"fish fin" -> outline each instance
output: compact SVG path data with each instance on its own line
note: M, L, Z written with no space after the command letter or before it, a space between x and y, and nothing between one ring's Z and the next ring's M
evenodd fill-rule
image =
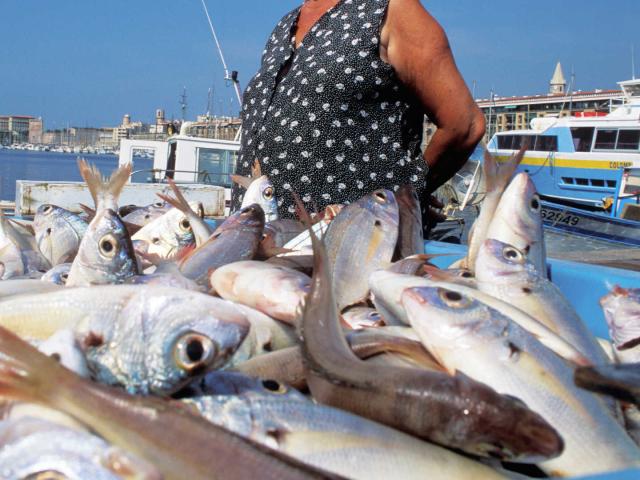
M32 235L35 235L35 231L32 224L24 224L14 219L10 218L8 220L12 223L21 228L22 228Z
M258 249L257 258L266 260L279 255L293 252L295 250L278 247L267 247L262 244L260 244Z
M68 377L75 377L73 373L60 366L57 361L45 355L10 331L0 326L0 351L2 355L0 359L0 396L22 401L44 404L52 404L55 400L55 392L60 382Z
M81 175L88 187L96 208L97 208L99 195L103 187L103 180L99 171L95 165L91 165L83 158L78 158L78 167Z
M253 164L251 170L252 175L252 179L254 179L258 178L262 176L261 166L259 161L256 159Z
M96 209L103 209L110 208L117 212L117 205L118 199L123 188L130 178L131 172L131 164L129 163L121 166L112 173L111 177L107 180L103 178L100 172L95 165L91 165L84 159L78 159L78 165L81 175L87 184L95 205Z
M129 180L131 175L132 167L131 162L121 166L115 171L114 171L109 179L107 186L108 191L113 197L116 204L121 193L123 188ZM117 211L117 208L114 210Z
M156 253L150 253L146 252L136 251L136 254L140 256L144 260L153 265L157 267L165 263L169 263L174 262L174 257L166 258L162 257Z
M295 204L295 214L303 224L309 231L312 240L319 241L315 235L311 227L315 223L310 215L305 208L298 194L294 192L292 194Z
M168 182L170 187L172 191L175 196L175 198L169 196L164 194L157 194L157 196L182 212L186 214L192 214L197 217L199 215L193 210L179 188L172 179L168 178Z
M82 204L79 204L80 209L87 215L89 221L93 219L95 217L96 211L96 210L91 208L86 205Z
M252 182L252 178L237 175L231 175L231 180L240 186L244 187L247 190Z

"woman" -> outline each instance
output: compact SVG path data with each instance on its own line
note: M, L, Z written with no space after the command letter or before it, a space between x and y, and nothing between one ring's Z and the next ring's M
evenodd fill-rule
M281 217L293 217L295 210L292 193L297 193L310 208L323 209L326 205L353 201L376 188L396 189L405 183L414 185L423 203L434 190L448 179L464 164L484 133L484 117L477 107L457 69L444 31L417 0L306 0L302 6L285 15L275 28L264 50L260 70L247 86L243 101L242 123L243 139L236 174L248 176L255 158L274 184ZM421 152L423 117L425 113L439 127L423 156ZM232 208L240 206L243 194L235 187Z

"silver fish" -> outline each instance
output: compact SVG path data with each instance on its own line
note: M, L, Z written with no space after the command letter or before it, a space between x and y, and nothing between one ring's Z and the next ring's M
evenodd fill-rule
M246 189L242 201L241 210L254 204L259 205L264 212L266 222L274 221L278 219L278 208L275 188L269 178L261 173L261 167L259 161L255 160L252 169L252 178L235 175L230 175L233 181Z
M229 217L217 228L207 242L184 257L179 263L182 274L202 285L209 285L209 275L211 270L233 262L252 259L256 254L262 235L264 227L264 213L259 205L251 205L240 210Z
M82 286L121 283L127 278L139 273L136 259L128 232L122 221L117 214L117 199L122 189L128 180L131 172L131 165L127 164L114 172L109 180L103 182L101 175L95 167L90 167L85 161L79 161L79 166L81 173L87 184L96 204L96 214L89 226L81 242L78 253L72 264L67 281L67 286Z
M310 288L311 279L306 275L295 270L277 266L265 262L251 261L241 261L222 266L214 271L210 277L212 291L223 298L254 308L276 319L293 324L298 316L299 308Z
M0 300L11 296L29 294L47 292L57 290L63 287L50 283L44 282L38 279L25 279L11 278L13 279L5 280L0 282Z
M491 479L504 477L490 468L460 455L347 412L314 403L301 394L273 380L259 380L227 373L207 376L201 384L202 395L186 400L187 404L196 406L202 415L211 422L291 456L301 461L353 479L382 479L387 478L422 479L427 471L430 479Z
M614 287L611 292L600 300L600 304L603 310L609 329L610 336L613 341L615 348L615 357L622 363L631 363L640 362L640 289L636 288L627 289L619 287Z
M135 209L124 216L122 218L126 223L143 227L157 218L163 215L173 207L165 202L155 202L155 203Z
M471 298L450 290L431 287L405 289L402 299L412 325L429 351L451 372L461 372L494 388L499 392L519 398L557 429L565 444L560 456L544 461L539 466L552 476L575 476L592 474L640 466L640 451L617 422L608 412L606 405L594 395L576 387L573 382L573 368L539 342L525 330L503 315Z
M413 186L409 185L403 185L395 194L399 209L399 231L398 242L396 251L399 258L404 258L425 253L424 244L424 236L422 222L422 215L420 202Z
M342 320L352 329L357 330L365 328L378 327L385 324L382 315L377 310L366 307L354 307L342 312Z
M332 273L333 285L339 310L365 300L369 291L368 276L372 272L390 264L397 241L399 218L398 206L393 193L387 190L377 190L344 208L331 223L324 239L328 254L330 268Z
M606 364L608 359L604 351L570 303L556 286L539 273L523 252L512 246L490 238L485 242L478 255L476 278L480 290L520 309L533 317L571 344L589 360L594 364Z
M72 264L70 263L63 263L65 264L60 264L54 267L49 270L42 276L40 280L44 282L47 282L62 286L66 285Z
M66 289L46 294L10 298L2 302L0 310L0 324L26 339L45 339L61 329L71 329L84 346L92 375L101 382L121 386L132 392L167 394L179 388L194 376L226 365L249 332L250 324L245 313L233 304L201 293L186 290L138 285L110 286Z
M540 199L535 187L528 174L523 172L515 176L503 194L494 215L488 230L489 237L511 245L526 253L529 259L541 276L547 278L546 254L544 241Z
M17 277L28 276L33 273L43 273L51 267L50 263L40 254L35 239L28 233L21 230L5 216L0 208L0 279L4 280Z
M147 224L132 236L132 240L136 246L136 251L140 250L137 246L138 242L144 243L143 253L157 255L161 258L167 259L178 256L187 248L195 245L195 238L189 218L183 212L176 208L172 208L162 216ZM197 208L197 204L192 205Z
M72 262L78 251L80 243L88 228L88 222L78 215L63 208L49 204L43 204L37 209L33 224L37 244L40 251L53 266L68 262Z

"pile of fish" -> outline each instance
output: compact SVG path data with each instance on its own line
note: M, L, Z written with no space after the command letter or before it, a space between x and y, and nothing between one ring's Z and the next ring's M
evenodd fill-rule
M448 270L437 269L424 249L419 201L413 189L377 190L348 205L336 205L310 215L299 205L299 220L278 219L274 187L256 166L252 178L233 179L247 189L241 209L213 228L174 183L158 204L119 207L118 195L130 176L130 166L121 167L107 179L83 160L78 165L96 204L81 216L54 205L41 206L32 222L0 218L0 478L113 479L125 478L166 479L317 478L492 479L582 475L640 467L640 378L640 292L616 287L602 302L613 342L596 339L557 287L548 280L539 199L527 174L513 175L522 153L502 164L487 155L484 164L488 193L470 241L468 256Z

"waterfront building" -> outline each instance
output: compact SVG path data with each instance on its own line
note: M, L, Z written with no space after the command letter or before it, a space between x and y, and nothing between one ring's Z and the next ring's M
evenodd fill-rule
M43 123L42 118L32 118L29 120L28 133L28 143L35 144L42 144L43 128Z
M40 134L42 131L42 120L31 116L13 115L9 115L5 116L0 116L0 143L3 145L9 145L15 143L30 143L30 124L33 119L34 128L39 125ZM39 123L35 120L39 120Z

